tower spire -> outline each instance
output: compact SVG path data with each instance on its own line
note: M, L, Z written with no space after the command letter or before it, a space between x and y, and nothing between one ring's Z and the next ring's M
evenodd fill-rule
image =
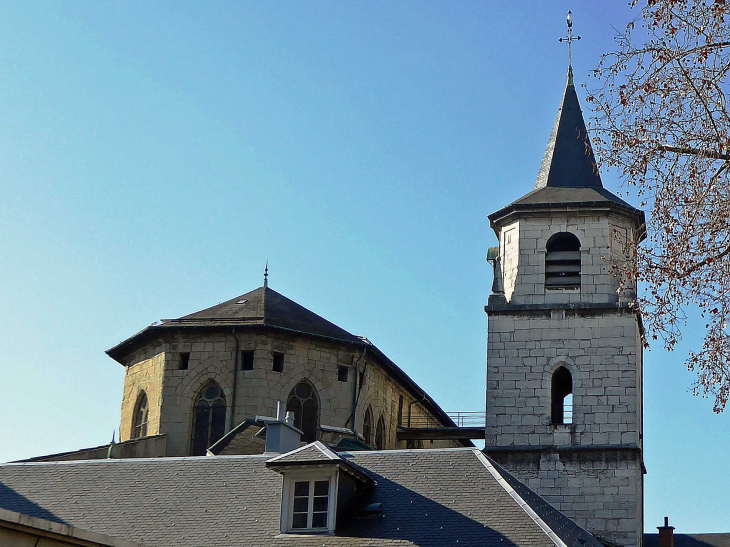
M266 288L268 287L268 261L267 259L266 263L264 275L264 280L263 287Z
M567 16L567 25L568 29L567 33L567 37L563 37L559 38L559 42L568 42L568 85L573 87L574 83L573 81L572 60L572 42L575 41L581 40L582 36L573 36L572 29L572 13L569 9Z

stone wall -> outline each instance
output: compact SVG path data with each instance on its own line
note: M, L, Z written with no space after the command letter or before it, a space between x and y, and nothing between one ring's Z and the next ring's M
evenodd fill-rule
M520 480L577 523L601 538L623 546L641 547L643 534L643 470L640 457L636 452L619 450L562 452L555 450L514 453L491 452L487 451L489 455Z
M486 446L530 445L584 446L597 445L642 445L641 426L641 349L638 323L634 311L617 309L595 310L540 310L491 314L488 322ZM564 366L571 372L573 383L573 423L562 426L551 425L551 374L560 366Z
M148 350L139 352L133 356L126 378L122 418L122 440L129 438L133 411L139 391L145 388L150 398L150 423L147 434L166 434L168 456L188 455L190 451L193 406L200 390L212 379L222 388L228 408L226 431L230 428L230 415L233 402L233 380L236 339L230 330L226 332L205 331L171 334L147 343ZM254 351L253 370L243 371L239 361L236 379L234 425L257 415L273 416L278 400L286 401L295 384L306 378L316 390L319 405L320 425L349 428L355 377L355 363L362 351L359 347L287 333L258 329L237 332L239 351ZM365 370L364 386L358 402L355 427L361 433L365 410L370 404L376 427L378 416L383 415L386 423L386 448L404 447L405 443L396 443L395 437L398 418L398 396L403 395L405 409L413 398L383 367L376 356L368 355L359 361L359 370ZM274 351L284 355L284 367L281 373L272 370ZM190 353L188 370L180 370L180 353ZM347 382L338 381L338 369L341 365L348 368ZM453 441L442 441L432 446L459 446ZM414 416L426 412L420 405L413 405Z
M121 410L120 441L125 441L132 438L132 424L135 407L140 394L144 391L147 395L149 408L148 419L148 435L159 434L160 428L162 397L162 384L161 379L164 373L165 365L164 347L161 341L157 342L135 352L129 356L125 374L124 391Z

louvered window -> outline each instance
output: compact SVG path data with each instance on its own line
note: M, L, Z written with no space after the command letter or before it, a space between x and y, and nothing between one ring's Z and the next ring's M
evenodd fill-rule
M559 233L552 236L548 242L546 247L545 270L545 288L550 289L580 289L581 256L580 251L580 242L576 236L570 233Z

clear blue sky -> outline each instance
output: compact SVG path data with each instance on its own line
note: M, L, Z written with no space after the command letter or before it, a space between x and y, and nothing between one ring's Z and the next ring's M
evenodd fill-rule
M583 35L574 52L576 79L582 83L630 14L625 2L303 2L0 2L0 372L0 462L105 443L118 426L124 370L103 351L154 321L195 311L260 286L265 260L270 260L272 287L350 331L367 336L449 410L484 410L486 302L492 280L485 250L496 242L485 217L532 188L565 83L567 48L556 40L565 33L565 11L573 9L576 33ZM645 356L646 526L651 531L668 514L679 532L730 532L730 475L724 471L730 449L730 415L713 415L710 402L688 393L694 376L683 368L684 354L702 335L689 328L685 342L671 355L656 348ZM604 172L605 185L616 192L618 179Z

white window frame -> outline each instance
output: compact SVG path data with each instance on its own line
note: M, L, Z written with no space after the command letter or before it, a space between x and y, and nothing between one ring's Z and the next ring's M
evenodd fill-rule
M335 528L337 505L338 469L307 469L287 471L284 476L282 494L281 517L280 528L282 533L295 534L333 533ZM292 528L294 496L294 483L301 481L329 481L327 526L322 528ZM308 509L311 521L313 485L310 489L310 501Z

